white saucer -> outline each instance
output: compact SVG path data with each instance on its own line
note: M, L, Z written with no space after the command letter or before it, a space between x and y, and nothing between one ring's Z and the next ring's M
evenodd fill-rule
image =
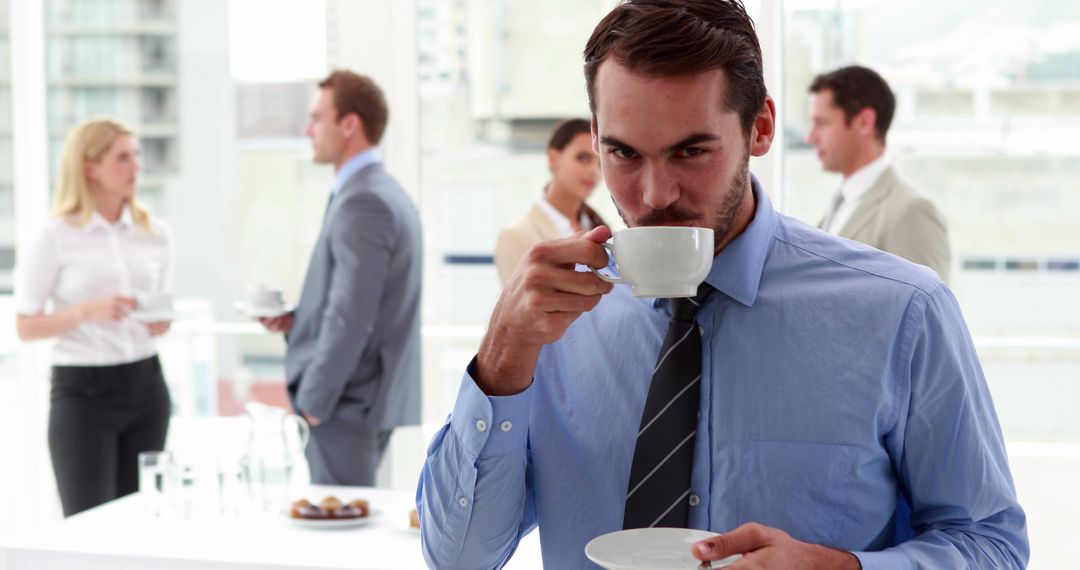
M147 323L152 323L178 320L186 315L175 310L152 310L148 311L134 310L128 313L128 317L140 322Z
M692 529L668 528L647 528L618 531L606 534L593 539L585 546L585 554L593 562L609 570L696 570L704 568L714 569L728 567L742 556L736 555L712 562L710 566L705 566L691 554L691 548L694 543L717 536L717 533Z
M381 510L372 510L367 517L361 517L342 519L305 519L292 517L288 510L281 513L286 517L293 526L316 529L338 529L358 527L368 525L378 521L382 515Z
M237 311L246 316L252 318L272 318L282 316L296 309L294 305L284 305L280 307L274 308L255 306L247 302L238 301L234 303L234 307Z

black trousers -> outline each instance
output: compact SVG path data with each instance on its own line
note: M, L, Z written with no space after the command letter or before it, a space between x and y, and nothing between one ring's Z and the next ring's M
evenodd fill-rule
M163 449L171 411L171 402L157 355L137 362L107 366L53 366L52 373L48 438L51 458L65 518L136 491L138 487L138 452Z

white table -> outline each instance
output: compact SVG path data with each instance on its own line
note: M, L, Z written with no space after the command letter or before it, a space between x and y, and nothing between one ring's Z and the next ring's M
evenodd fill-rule
M344 569L413 570L427 568L421 553L419 531L408 528L408 514L412 507L412 494L371 488L313 487L308 496L314 503L330 493L346 501L364 497L383 514L368 525L346 529L313 529L294 526L284 514L229 516L195 513L190 519L152 518L146 515L136 494L55 523L0 540L0 570L45 570L62 569L113 570L176 570L194 568L216 570L295 569ZM519 546L508 568L521 570L542 568L538 538L534 532Z

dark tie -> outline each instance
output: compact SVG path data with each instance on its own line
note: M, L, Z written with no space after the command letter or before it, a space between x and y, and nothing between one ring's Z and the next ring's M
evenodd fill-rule
M332 190L328 198L325 210L324 211L324 222L329 212L331 206L337 193Z
M670 300L672 316L652 377L637 437L630 475L624 514L624 529L652 527L675 527L684 528L688 525L690 488L694 443L699 410L702 351L700 330L693 317L713 289L707 284L701 284L696 297Z
M835 195L831 204L831 208L827 213L820 227L820 228L828 233L833 220L844 201L844 196L842 192L838 190Z

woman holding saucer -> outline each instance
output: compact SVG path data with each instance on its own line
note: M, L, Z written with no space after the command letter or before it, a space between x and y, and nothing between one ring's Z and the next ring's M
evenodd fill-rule
M169 322L142 323L130 318L137 294L159 297L169 286L172 261L172 237L169 228L135 198L141 168L138 143L131 130L113 120L99 119L80 124L69 133L63 148L53 210L54 218L48 223L28 253L19 260L16 285L17 331L22 340L54 338L48 435L50 454L65 517L138 490L138 453L163 449L172 406L153 339L169 330Z
M569 119L556 126L550 138L547 148L549 167L552 174L551 182L545 186L543 196L539 197L525 216L501 232L497 241L495 259L501 282L505 283L529 249L538 242L569 237L580 231L589 230L605 223L585 202L601 179L599 158L591 147L591 124L585 119Z

